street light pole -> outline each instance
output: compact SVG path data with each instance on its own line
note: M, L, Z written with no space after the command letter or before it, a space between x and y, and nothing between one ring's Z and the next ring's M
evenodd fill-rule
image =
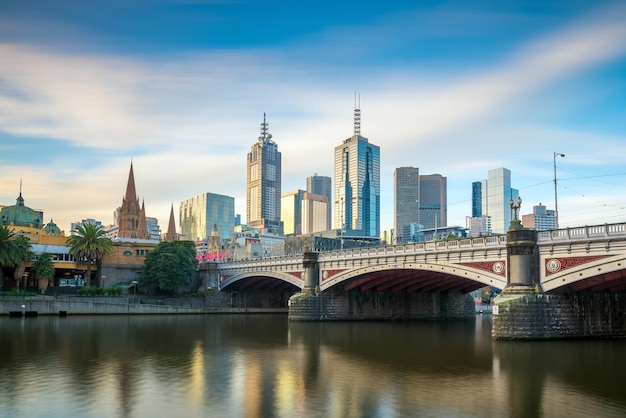
M557 183L556 164L556 160L557 156L564 157L565 157L565 154L554 152L553 155L554 178L554 185L555 207L555 213L556 229L560 228L559 227L558 216L558 211L557 190Z

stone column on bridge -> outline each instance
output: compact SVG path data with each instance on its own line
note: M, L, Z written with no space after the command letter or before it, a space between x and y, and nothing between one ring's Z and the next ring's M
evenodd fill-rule
M517 215L522 200L518 198L517 205L510 201L511 209L514 209L514 217L507 232L507 284L501 293L494 299L492 333L492 339L532 339L541 338L537 334L536 322L539 316L543 316L541 309L535 309L535 303L542 299L543 293L540 283L538 260L537 235L535 230L523 227Z
M302 291L291 296L289 300L289 313L288 317L290 321L318 321L323 320L323 300L322 302L323 294L319 291L320 277L319 272L318 253L312 252L303 252L304 282L304 287Z
M303 291L314 290L319 286L319 274L318 253L314 252L303 252L304 282L304 287Z

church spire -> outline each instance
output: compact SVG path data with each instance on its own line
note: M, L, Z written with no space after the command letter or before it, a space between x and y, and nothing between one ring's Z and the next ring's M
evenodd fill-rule
M131 162L130 169L125 196L125 201L130 202L138 200L137 198L135 184L133 168L132 160Z
M142 199L142 204L141 209L139 215L137 238L142 239L150 239L150 235L148 231L147 225L147 221L145 211L145 206L143 201Z
M174 214L173 205L172 203L169 219L169 222L167 231L165 237L165 241L171 241L176 240L177 235L176 230Z

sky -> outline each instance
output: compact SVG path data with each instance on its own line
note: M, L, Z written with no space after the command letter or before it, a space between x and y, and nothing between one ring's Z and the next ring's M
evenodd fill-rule
M306 178L316 173L332 177L334 148L352 135L355 92L360 96L361 134L381 149L381 230L393 228L393 170L401 166L419 167L421 173L447 176L448 225L463 225L471 212L471 182L486 179L489 169L508 168L522 199L522 215L541 203L554 210L554 166L555 162L560 227L626 222L626 3L618 1L384 1L110 0L104 3L75 0L1 0L0 5L0 205L13 205L21 187L26 206L44 211L44 223L52 220L69 234L70 223L91 217L110 225L115 208L121 205L132 160L138 197L145 202L147 216L158 218L162 230L167 229L170 207L174 205L177 227L179 202L207 192L235 197L235 209L245 223L246 155L259 136L264 113L282 157L282 192L306 188Z

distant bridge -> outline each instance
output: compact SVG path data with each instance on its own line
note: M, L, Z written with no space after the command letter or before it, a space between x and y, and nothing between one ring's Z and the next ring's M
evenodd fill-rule
M365 248L318 253L314 281L308 284L323 292L338 287L348 292L352 289L415 293L467 293L486 286L502 289L507 285L508 271L511 267L506 235ZM527 267L545 292L558 292L603 291L618 292L626 290L626 223L620 223L537 232L537 240L532 265ZM303 255L223 263L218 265L218 290L300 291L306 287Z

